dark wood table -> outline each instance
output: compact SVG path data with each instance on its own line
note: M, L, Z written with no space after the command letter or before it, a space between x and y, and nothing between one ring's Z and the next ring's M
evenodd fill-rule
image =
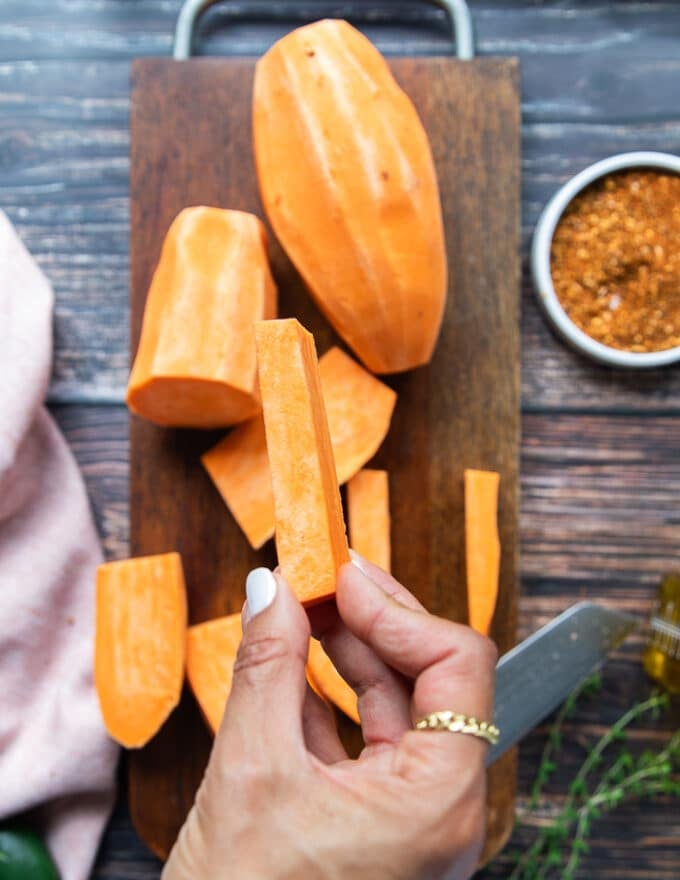
M108 557L127 555L127 415L122 403L128 364L128 150L129 62L136 56L169 54L179 0L95 0L89 3L0 0L0 203L51 280L57 294L54 369L49 402L83 469ZM523 279L522 368L521 637L579 598L600 599L646 617L661 573L680 566L680 367L639 374L595 368L555 341L538 312L526 266ZM479 54L516 55L521 59L523 91L523 254L540 209L564 179L596 159L635 148L680 152L680 9L676 2L592 2L588 0L472 0ZM291 25L325 14L348 16L361 25L385 53L437 54L448 50L447 27L441 12L420 2L282 3L274 0L220 6L206 17L200 50L204 54L258 54ZM579 877L680 878L680 813L662 799L650 804L632 804L599 821L593 829L593 846ZM563 802L565 784L583 755L583 745L650 689L639 663L641 638L635 638L607 664L602 696L584 706L568 724L561 768L532 825L544 824ZM159 877L159 864L138 841L130 825L122 792L94 876L109 880ZM544 728L527 738L521 748L519 809L523 808L544 740ZM631 738L653 745L679 724L677 708L660 721L636 729ZM502 856L482 876L507 877L509 855ZM514 842L525 847L530 834L524 830Z

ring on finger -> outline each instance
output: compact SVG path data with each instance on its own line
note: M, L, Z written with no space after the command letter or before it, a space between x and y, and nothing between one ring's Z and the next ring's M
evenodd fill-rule
M450 732L467 734L482 739L493 746L497 743L500 735L499 729L489 721L481 721L471 716L449 710L431 712L417 721L415 725L416 730L433 731L440 731L445 730Z

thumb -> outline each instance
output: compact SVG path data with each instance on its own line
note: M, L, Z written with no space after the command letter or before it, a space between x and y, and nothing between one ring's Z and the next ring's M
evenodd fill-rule
M268 763L273 760L273 755L304 747L302 709L306 688L305 667L307 660L310 631L307 616L285 581L265 568L257 568L249 574L246 583L247 604L244 608L244 631L233 672L232 688L215 746L216 751L231 760L237 755Z
M309 625L306 614L284 580L265 568L257 568L249 574L246 583L247 602L243 614L244 632L234 668L231 692L201 788L163 871L162 880L217 877L216 864L222 867L234 859L234 853L224 848L230 837L221 837L225 799L232 796L233 785L249 781L248 772L270 774L273 768L289 767L291 755L303 748L302 708L306 685L305 670L309 640ZM242 819L251 825L258 818L246 815Z

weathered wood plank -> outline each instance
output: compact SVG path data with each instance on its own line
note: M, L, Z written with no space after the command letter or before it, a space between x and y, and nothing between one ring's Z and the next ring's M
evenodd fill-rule
M529 414L523 418L521 464L521 569L524 585L524 599L543 596L546 618L562 610L565 594L578 598L608 598L644 603L663 571L680 567L680 519L677 500L680 496L680 456L677 445L678 419L666 418L581 416ZM53 408L83 470L108 555L118 557L127 553L127 414L122 407L58 407Z
M678 566L677 507L680 473L673 439L678 420L534 414L524 417L522 465L522 561L524 591L520 608L520 638L534 630L578 598L594 598L611 602L646 619L659 574L665 567ZM127 554L127 416L123 407L85 407L61 406L52 408L82 468L109 558ZM584 878L616 876L622 864L631 865L630 877L676 878L678 820L663 802L627 809L595 825L596 846L584 867ZM582 758L582 737L596 736L636 699L642 698L649 687L638 661L643 642L642 633L632 637L607 665L603 695L582 705L568 728L561 770L548 788L547 813L559 806L558 796ZM112 824L95 876L99 880L157 879L160 866L136 840L122 804ZM618 579L611 573L602 579L600 552L594 553L571 530L584 517L601 520L600 540L610 545L610 560L630 547L646 559L642 572L632 566ZM524 740L520 762L520 808L525 804L545 736L545 726ZM644 725L631 741L651 746L680 719L670 715L656 727ZM507 855L482 876L490 878L507 876ZM664 523L676 523L675 538L655 528ZM636 524L645 522L647 536L639 539ZM525 845L529 836L520 833L514 845ZM559 541L548 540L551 534L559 534ZM640 546L651 540L656 546Z
M581 702L574 717L564 725L564 744L559 754L558 769L547 786L535 819L529 820L527 828L515 834L509 847L487 870L479 875L480 880L507 877L512 851L526 847L534 830L555 815L564 803L564 791L584 758L584 743L593 741L635 701L647 697L650 687L637 659L639 641L632 651L618 654L605 666L602 691L595 697ZM677 840L680 834L680 817L667 800L660 799L642 804L633 803L594 824L592 851L584 862L581 875L585 878L604 877L677 878L678 864ZM131 826L125 804L125 798L121 796L93 876L97 880L157 880L161 864L141 846ZM525 815L528 805L528 797L545 739L548 722L524 740L520 752L518 810ZM630 729L629 745L632 749L657 748L680 723L679 708L655 721L649 720Z
M674 815L675 802L667 798L660 798L651 803L631 802L593 824L590 853L584 857L576 877L580 880L621 880L678 880L677 836L680 830ZM506 878L510 875L513 851L524 851L534 838L530 830L522 830L514 836L507 849L490 867L476 875L476 880L488 880Z
M18 83L0 67L0 95L10 81L24 108L19 118L12 108L9 123L0 128L0 204L17 226L26 243L52 281L57 295L55 365L51 397L57 400L121 401L127 375L128 203L127 63L86 64L48 62L35 66L23 66ZM537 308L530 279L526 270L523 284L522 365L523 407L528 408L663 410L680 411L680 368L638 374L615 371L589 364L553 338ZM543 205L561 182L587 164L612 153L642 147L674 150L680 146L680 122L636 127L593 125L525 125L523 135L523 246L526 253L531 230Z
M55 398L111 401L121 398L127 370L128 180L128 61L139 55L168 54L179 0L91 0L87 3L58 0L48 5L35 0L2 0L0 23L0 200L53 280L57 292ZM530 283L525 276L523 330L524 443L522 465L522 563L524 592L520 612L521 637L582 596L605 599L645 617L659 571L677 562L678 517L669 498L678 491L678 472L671 445L678 421L639 419L639 413L680 413L680 369L641 375L615 373L588 365L553 340L535 307ZM642 148L680 151L680 130L677 96L679 19L676 2L535 2L531 0L471 0L481 52L520 55L523 73L523 248L543 203L564 179L590 162L614 152ZM280 0L243 3L234 1L211 12L203 28L200 50L206 54L258 52L289 25L322 14L356 12L356 18L386 53L439 53L449 46L443 15L421 2L304 2L292 16ZM108 556L125 556L128 542L126 416L121 407L59 407L55 410L82 465ZM680 874L677 818L668 804L625 808L594 826L595 845L579 876L675 879ZM634 658L642 642L637 636L610 665L608 689L598 703L584 708L574 721L574 732L589 733L611 720L623 703L641 694L646 682ZM123 810L115 815L95 877L101 880L146 880L159 877L159 864L138 844ZM541 731L526 740L521 752L520 790L525 798L542 744ZM588 422L577 414L586 410L634 413L633 419L603 418ZM582 753L576 741L565 752L565 775ZM484 877L507 877L508 860L502 858ZM237 25L231 19L246 4L251 18ZM550 795L546 813L556 810L560 798ZM558 791L567 777L562 773L550 791ZM571 407L574 416L557 413Z
M586 880L625 877L629 880L677 880L678 872L677 840L680 835L680 826L673 803L664 798L650 803L632 803L619 809L615 814L605 817L594 825L591 853L584 860L580 876ZM139 841L131 824L125 805L125 798L121 797L103 843L97 864L92 876L93 880L159 880L161 864ZM484 871L477 875L478 880L508 877L513 851L526 849L532 839L532 825L513 836L506 850ZM558 809L563 799L553 796L546 799L544 814L553 815ZM526 807L529 781L522 779L523 794L519 799L520 810ZM582 758L583 753L579 746L568 746L569 751ZM521 751L520 769L527 765L524 747ZM535 762L538 756L528 755L528 759Z
M394 382L398 397L392 428L376 463L391 470L393 569L431 611L453 620L465 619L466 600L462 577L463 515L458 487L462 485L463 462L500 471L499 531L503 548L493 637L503 652L516 643L519 397L519 76L515 60L482 58L469 63L448 57L392 60L393 73L410 93L430 138L440 185L449 265L448 301L433 362ZM258 211L260 202L250 160L253 59L196 59L181 65L169 59L147 59L134 64L131 124L131 223L134 236L131 249L131 347L136 348L150 278L167 226L188 200L221 200L243 210ZM271 555L255 556L205 477L195 455L206 448L198 432L163 432L134 418L131 424L131 547L136 554L177 548L184 558L191 623L241 608L245 575L256 564L270 565ZM136 829L157 854L168 853L198 788L208 754L205 727L194 704L130 760L130 803ZM314 333L320 350L339 341L318 313L305 312L310 299L281 249L271 246L272 271L278 285L281 315L297 314ZM498 851L512 829L515 753L509 753L493 769L490 774L487 857ZM464 178L458 174L456 156L475 156L475 168ZM213 534L214 551L207 557L200 533ZM154 505L162 505L164 516L153 518ZM447 121L454 114L460 127L453 131ZM186 527L192 522L201 523L202 533ZM206 99L213 91L229 100ZM442 590L442 585L453 576L453 586ZM159 121L158 108L168 107Z
M604 2L571 4L520 2L471 2L479 54L520 55L524 73L524 116L532 120L654 120L677 117L677 82L680 70L677 46L680 35L680 17L673 2L653 3ZM169 55L179 0L148 0L133 5L117 0L77 3L61 0L47 6L37 0L4 0L0 32L0 57L6 61L33 61L47 59L129 59L143 55ZM294 3L277 0L226 3L208 13L202 23L198 51L203 54L258 54L292 26L326 15L350 17L388 54L439 54L451 51L449 28L443 12L420 0L373 0L369 3L320 0Z
M592 579L594 572L603 587L619 578L629 582L656 580L660 571L680 566L680 517L678 507L680 492L679 420L667 418L647 419L636 417L554 417L530 415L523 420L522 471L522 521L523 574L537 578Z
M120 788L117 806L108 826L91 880L159 880L162 864L140 841L132 825L129 815L123 774L120 773Z
M651 686L639 663L640 640L633 639L632 649L615 655L603 669L603 687L597 695L580 702L574 715L564 726L563 744L558 754L557 771L545 788L539 810L533 813L526 827L515 833L509 846L494 864L478 876L481 880L508 876L513 849L523 851L530 843L536 830L556 815L564 804L567 787L584 760L587 745L595 742L615 720L636 702L649 696ZM591 851L584 859L578 876L585 879L619 877L669 880L678 876L680 861L677 842L680 837L680 816L670 799L660 798L650 802L631 802L594 823L592 830ZM628 747L637 752L649 748L658 749L680 725L680 708L676 705L656 721L649 717L629 728ZM520 815L526 815L530 792L545 741L549 721L527 737L521 745L518 808Z
M646 618L661 570L679 565L677 527L673 529L679 485L678 458L673 446L675 420L530 415L524 419L522 465L522 563L524 591L520 605L520 637L524 637L575 601L584 598L605 600ZM53 409L82 467L109 557L121 557L127 553L127 415L121 407L58 407ZM642 645L641 635L630 639L625 651L612 663L606 701L586 706L573 724L595 730L614 720L629 700L642 693L646 683L637 662ZM540 730L526 741L520 766L520 784L527 791L542 743ZM593 552L571 528L584 516L598 525L600 548ZM622 568L620 577L600 568L627 552L644 560ZM577 749L564 765L571 768L581 752ZM636 527L645 522L644 532Z
M50 410L62 430L79 466L85 482L99 534L102 538L106 559L120 559L128 556L129 530L128 479L129 473L128 438L128 416L125 407L57 406Z
M595 824L592 853L584 863L582 877L621 876L622 865L628 865L633 854L631 877L676 878L678 866L677 840L680 829L680 820L664 799L646 804L633 804ZM650 685L638 663L642 640L639 636L630 638L625 650L617 652L605 668L603 688L597 697L581 702L576 715L564 726L564 744L560 753L558 770L545 790L538 818L529 822L529 829L554 816L564 802L564 791L583 760L585 743L597 739L636 700L646 698ZM108 832L94 877L103 880L121 880L158 878L161 865L139 842L131 826L123 795ZM518 808L521 814L526 813L529 794L545 739L548 722L524 740L520 751ZM655 722L648 721L630 730L629 745L634 749L657 748L680 723L677 706L675 710ZM525 829L515 834L509 847L480 878L507 877L512 850L526 847L531 838L529 830ZM536 626L557 609L545 609L533 614ZM617 600L617 606L628 607L632 604ZM525 611L533 611L534 602L530 600Z

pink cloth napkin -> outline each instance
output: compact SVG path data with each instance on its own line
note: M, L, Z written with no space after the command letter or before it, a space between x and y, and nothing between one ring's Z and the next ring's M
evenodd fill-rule
M0 819L34 809L63 880L84 880L89 876L99 840L113 803L115 767L118 751L103 728L92 678L95 570L102 556L82 479L70 451L43 404L51 366L51 324L53 297L50 285L17 236L7 217L0 211Z

